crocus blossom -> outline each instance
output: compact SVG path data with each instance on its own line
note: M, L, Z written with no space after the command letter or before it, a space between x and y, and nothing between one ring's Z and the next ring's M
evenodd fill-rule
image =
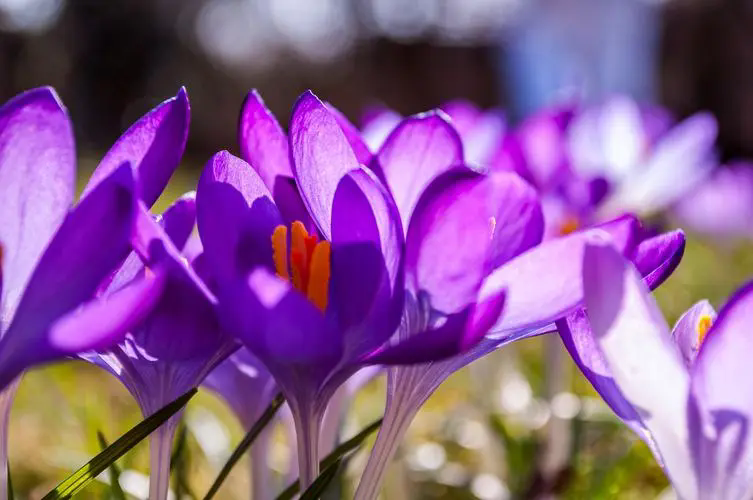
M739 238L753 238L753 164L741 161L717 169L703 182L698 185L689 193L681 198L673 208L672 213L684 227L705 235L729 240Z
M730 299L717 316L707 302L698 303L682 317L671 332L636 269L608 245L593 245L585 250L583 279L588 317L578 334L586 339L581 342L581 354L598 360L598 371L592 374L602 379L595 387L610 400L614 409L619 401L623 419L627 413L632 419L632 426L649 443L672 483L679 497L685 500L749 498L753 492L750 466L753 453L750 433L746 432L753 412L751 393L745 378L749 364L748 355L753 347L749 333L750 316L753 311L753 284L745 285Z
M216 298L193 268L202 253L198 237L189 238L195 222L195 203L193 194L189 193L174 203L157 223L141 203L134 239L135 252L127 259L103 294L105 298L142 276L164 282L160 292L145 318L132 328L124 340L109 348L81 354L82 358L107 370L120 380L133 396L145 417L150 415L191 389L198 386L211 370L238 348L237 343L220 329L216 311ZM150 499L166 499L169 483L169 468L173 436L180 416L176 414L150 437ZM135 303L131 308L138 308L141 304Z
M288 400L296 425L302 484L309 484L317 474L319 425L328 402L336 389L363 365L414 362L449 356L474 344L499 314L504 292L498 291L479 304L472 300L472 278L458 277L458 292L446 323L435 326L424 325L417 337L395 345L384 345L399 325L404 303L407 260L419 261L430 275L428 255L404 256L405 236L395 204L373 171L362 167L352 145L358 138L344 131L335 113L308 92L299 99L292 115L288 139L255 94L249 95L241 119L242 137L258 145L271 144L277 153L255 151L251 165L226 153L218 153L206 167L198 187L199 230L217 283L221 310L228 326L270 370ZM425 214L428 226L443 200L428 197L423 205L418 201L419 190L402 193ZM481 196L494 186L451 171L443 181L449 185L456 181L467 183ZM483 249L492 239L489 217L485 217ZM290 163L268 161L286 157L280 152L288 143ZM427 232L420 230L415 235L420 241ZM477 223L469 234L480 235ZM283 191L277 185L298 189Z
M406 344L417 339L415 333L427 324L441 320L458 303L463 303L463 293L482 299L502 289L506 290L505 310L485 333L487 337L475 346L448 359L412 366L397 366L389 369L385 419L356 493L358 499L376 498L387 465L414 416L426 400L447 377L462 367L509 342L550 330L553 321L578 307L582 300L579 263L586 242L612 239L626 254L638 257L652 272L663 265L667 253L658 254L654 247L636 250L643 233L634 217L623 217L593 230L582 231L541 244L544 226L541 209L536 191L513 172L494 172L473 179L499 183L491 198L496 204L490 245L479 252L479 246L425 246L424 242L441 235L440 241L467 241L468 227L484 223L489 214L480 209L485 196L470 184L441 185L448 171L457 176L457 163L463 160L462 145L451 124L439 115L429 113L406 119L389 136L375 158L408 228L406 274L410 276L401 326L394 338ZM442 214L424 218L423 202L414 203L412 194L423 189L425 197L450 198L455 202L444 204ZM427 234L419 242L410 238L414 230ZM417 159L415 151L427 151ZM409 257L418 254L427 261Z
M140 158L137 151L123 151L104 160L108 164L75 207L71 209L75 183L75 147L69 118L56 93L50 88L38 88L19 95L0 108L0 183L3 194L0 240L2 260L2 311L0 315L0 387L4 388L2 442L6 445L7 418L15 385L13 381L29 366L62 358L124 334L149 305L160 285L156 280L136 280L105 301L93 299L98 288L128 253L142 184L134 175ZM0 469L4 481L6 452L3 446ZM142 302L146 308L133 309L128 306L135 300ZM8 490L2 482L0 493L4 498Z

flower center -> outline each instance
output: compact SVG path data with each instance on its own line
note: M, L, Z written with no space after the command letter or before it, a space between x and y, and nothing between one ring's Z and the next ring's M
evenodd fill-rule
M560 235L563 236L573 233L579 229L579 222L576 216L567 216L563 221L560 226L559 231Z
M318 241L316 234L309 235L302 222L296 221L291 224L290 248L288 252L288 228L283 225L277 226L272 235L273 258L277 275L286 280L291 281L294 287L306 295L313 304L322 311L326 309L328 298L328 286L330 275L330 243L326 241Z
M711 316L707 315L702 315L699 319L697 327L698 343L699 347L702 344L712 325L712 320Z

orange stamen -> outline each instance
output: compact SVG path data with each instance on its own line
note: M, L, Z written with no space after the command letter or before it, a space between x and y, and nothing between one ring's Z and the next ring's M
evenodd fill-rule
M564 236L572 233L578 230L579 226L579 222L577 218L572 216L568 216L563 222L560 228L560 234Z
M291 281L294 287L304 293L311 302L322 311L326 309L328 298L328 287L330 275L330 243L325 241L319 242L316 234L309 235L304 225L300 221L296 221L291 224L290 250L288 259L287 236L287 229L284 225L276 227L272 235L273 258L278 276L284 279Z
M700 345L702 344L712 325L712 318L708 315L703 315L699 320L697 329L698 331L698 344Z
M330 274L330 246L329 242L323 241L314 246L310 263L310 272L307 290L307 296L311 302L315 304L322 312L326 309L328 298L328 285Z
M275 228L272 235L273 259L277 275L286 280L290 279L288 268L287 237L287 227L280 225Z

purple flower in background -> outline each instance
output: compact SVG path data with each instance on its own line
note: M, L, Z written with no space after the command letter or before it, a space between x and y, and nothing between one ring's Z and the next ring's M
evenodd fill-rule
M692 230L711 236L728 239L739 238L753 238L753 164L746 162L739 162L721 167L688 194L682 197L674 207L672 212L684 226Z
M708 113L698 113L673 126L666 113L659 108L642 108L628 97L618 96L601 105L586 109L575 116L568 130L568 147L572 172L583 179L604 178L611 187L610 192L598 209L602 218L629 212L649 214L668 207L705 179L717 164L713 147L717 132L716 120Z
M630 413L632 427L649 443L672 483L679 497L687 500L702 499L734 499L751 497L753 480L750 467L753 451L749 427L753 413L753 391L747 389L746 382L753 339L749 333L753 304L753 284L746 285L729 300L717 317L708 302L697 303L680 319L671 333L637 271L612 248L601 245L586 248L583 280L588 317L577 333L581 338L581 356L592 358L590 380L601 379L595 386L614 409L616 400L620 402L621 418Z
M262 414L274 397L278 389L274 379L264 366L246 348L241 348L220 364L204 379L202 385L219 395L228 405L241 423L244 431L248 431ZM273 427L269 424L266 429L257 437L250 449L252 490L250 498L272 498L275 493L272 488L273 482L270 469L267 464L269 441Z
M549 330L553 321L578 307L582 299L579 263L585 243L612 238L627 254L638 258L651 272L666 264L653 245L639 252L636 246L643 234L634 218L624 217L592 230L582 231L541 244L543 225L541 210L535 190L511 172L493 172L485 177L465 170L466 180L443 185L449 175L460 175L457 165L462 159L462 145L452 126L440 115L428 113L405 119L389 136L375 158L396 202L407 231L406 246L406 275L410 277L401 326L394 337L404 344L426 325L443 320L448 311L465 300L464 295L484 298L504 289L507 295L505 309L483 341L466 352L447 359L414 366L398 366L389 369L385 419L356 493L358 499L376 498L387 465L415 414L426 400L447 377L462 367L509 342ZM481 226L489 218L493 227L488 245L426 245L433 241L470 241L467 233L478 223L478 234L485 234ZM495 185L488 196L496 205L492 217L483 207L484 194L477 187ZM443 207L441 213L425 210L429 199ZM423 239L412 239L412 234L421 231ZM417 205L412 199L424 190Z
M141 148L129 147L122 139L103 160L104 167L94 177L78 204L72 209L75 181L75 148L70 120L56 93L51 88L39 88L19 95L0 108L0 179L3 191L1 208L0 245L2 260L2 311L0 315L0 387L5 388L3 399L2 451L0 496L5 496L6 438L8 415L16 384L12 382L29 366L62 358L119 337L147 310L161 286L159 280L136 280L106 300L94 300L95 292L128 253L137 210L137 194L144 192L147 185L143 177L134 178L134 173L152 162L161 163L163 159L153 147L152 139L160 129L159 122L152 123L151 132L140 138ZM134 302L142 303L142 308L131 308ZM176 99L186 99L183 92Z
M195 201L192 193L177 200L165 213L158 223L141 204L135 238L135 251L123 264L103 294L105 299L133 281L146 276L164 283L147 316L129 331L125 339L111 347L81 354L82 358L103 368L119 379L134 397L145 418L191 389L198 386L209 372L238 347L237 343L220 329L216 311L216 299L194 269L201 254L201 246L197 236L190 237L195 221ZM173 435L180 417L178 413L150 436L150 499L166 499L169 483L169 469ZM132 307L141 307L137 302Z
M219 153L209 162L199 183L197 199L200 232L226 324L269 369L285 395L296 423L302 484L309 484L317 474L320 421L328 402L337 388L363 365L417 362L450 356L474 345L497 317L502 307L503 292L490 293L484 301L476 303L478 270L462 267L460 262L447 263L463 273L456 275L457 294L447 305L447 320L441 325L424 325L413 338L393 345L384 345L398 327L405 301L406 287L415 275L407 271L406 262L418 263L427 276L431 274L429 252L405 256L403 226L393 200L372 171L362 167L360 161L370 157L355 150L363 143L332 109L310 93L303 94L294 108L288 139L255 93L250 94L241 116L241 148L251 165L226 153ZM432 219L453 196L432 196L419 203L420 189L408 188L402 195L424 215L425 226L417 228L414 238L421 241L433 223ZM470 172L449 172L442 182L475 188L479 207L486 207L496 185ZM467 225L468 247L482 253L490 244L493 228L489 216ZM439 238L425 241L447 256L450 246ZM459 186L455 192L472 209L469 199Z

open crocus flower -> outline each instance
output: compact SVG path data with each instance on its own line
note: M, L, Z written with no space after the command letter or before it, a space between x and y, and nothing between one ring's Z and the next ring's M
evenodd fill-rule
M149 176L134 178L134 173L151 171L152 165L172 171L166 157L156 148L154 140L176 114L169 113L153 120L148 131L138 135L138 144L130 142L126 134L103 160L99 171L76 206L71 210L75 186L75 147L69 118L57 95L51 88L39 88L19 95L0 108L0 182L3 190L0 221L0 252L2 264L2 311L0 315L0 388L4 388L2 414L0 473L4 481L0 486L0 496L6 496L5 473L7 418L16 385L13 381L29 366L62 358L122 336L149 306L160 285L156 280L136 280L105 301L94 299L95 292L127 255L137 208L137 194L148 193ZM134 299L145 306L139 309L129 308ZM182 101L188 108L184 93L171 102ZM170 102L161 109L175 109Z
M237 343L220 329L216 311L216 299L195 271L194 266L201 253L201 246L197 236L190 238L195 220L195 204L193 195L189 194L176 201L157 222L141 203L134 242L135 251L118 271L103 294L104 300L135 280L148 279L162 282L162 286L145 318L131 329L125 339L110 348L82 353L82 358L107 370L120 380L133 396L145 418L201 383L208 373L238 347ZM173 436L180 417L179 412L150 436L150 498L159 500L167 497ZM132 308L142 307L142 303L134 302Z
M672 212L685 227L706 235L724 239L753 238L753 164L746 162L737 162L728 166L720 167L705 181L679 200L673 208Z
M319 426L328 402L337 388L363 365L418 362L449 356L473 346L497 317L502 307L503 292L497 291L478 304L475 299L479 270L466 268L453 259L457 289L444 324L423 324L412 338L394 345L385 345L399 325L406 297L406 281L414 278L406 263L430 276L432 254L425 250L406 256L401 220L392 198L373 173L360 165L351 141L333 111L308 92L295 105L289 132L290 165L269 162L274 157L263 152L266 145L286 144L288 139L257 98L253 104L258 113L242 116L242 131L256 138L257 151L251 165L226 153L218 153L208 164L200 180L197 197L199 230L217 286L221 309L227 325L270 370L288 400L296 425L302 484L307 485L317 476ZM420 191L405 191L404 195L423 215L413 237L426 242L413 248L420 250L432 245L440 254L448 256L447 241L424 239L444 204L454 198L438 188L420 202ZM460 186L453 193L463 199L465 207L483 212L496 185L476 178L471 171L458 174L449 172L442 182L449 187L458 182L474 191L481 201L475 209ZM468 226L468 248L479 242L478 253L490 245L493 226L488 215ZM297 189L290 198L272 197L278 182L287 183L286 174L256 174L290 168ZM272 187L261 181L266 178L275 178ZM243 123L251 115L253 123Z
M643 232L635 218L627 216L593 229L581 231L540 244L544 225L536 191L514 173L494 172L483 176L457 165L463 158L462 144L451 124L440 115L430 113L408 118L395 128L375 157L378 169L392 193L407 231L406 242L406 274L409 278L402 323L394 338L404 345L417 340L416 333L425 325L444 320L448 313L471 297L480 302L501 290L506 290L505 310L485 332L486 338L468 350L446 359L413 366L397 366L389 369L385 419L356 493L358 499L376 498L387 465L413 418L423 404L444 380L460 368L509 342L552 329L552 322L579 307L583 298L580 276L583 247L587 242L612 240L628 255L639 260L650 274L666 268L668 256L681 252L684 239L665 241L665 234L642 245ZM487 219L493 227L485 245L480 241ZM463 245L426 245L434 241L464 241ZM479 244L465 245L477 230ZM493 199L491 214L484 206L484 199ZM426 210L435 202L442 210ZM411 237L420 232L421 240Z
M713 148L717 132L716 120L708 113L697 113L670 128L666 114L657 108L641 108L629 98L621 96L606 101L603 105L586 109L574 118L568 132L568 148L573 174L583 178L605 178L611 187L610 193L598 209L602 218L628 212L650 214L668 207L705 179L717 164Z
M602 358L599 376L611 380L610 394L613 400L621 399L623 412L630 412L635 419L633 427L641 429L682 500L751 498L753 479L750 465L753 458L753 445L748 429L753 416L752 397L745 378L749 368L749 354L753 348L749 327L753 306L753 284L746 285L729 300L717 317L708 303L702 301L686 313L671 332L636 270L609 246L593 246L586 249L583 281L590 325L591 356Z
M249 431L271 402L277 391L277 385L269 372L247 349L241 348L215 368L205 379L202 385L216 393L226 402L240 422L244 431ZM273 482L268 464L269 441L274 426L268 425L256 439L250 448L251 466L252 499L274 498Z

